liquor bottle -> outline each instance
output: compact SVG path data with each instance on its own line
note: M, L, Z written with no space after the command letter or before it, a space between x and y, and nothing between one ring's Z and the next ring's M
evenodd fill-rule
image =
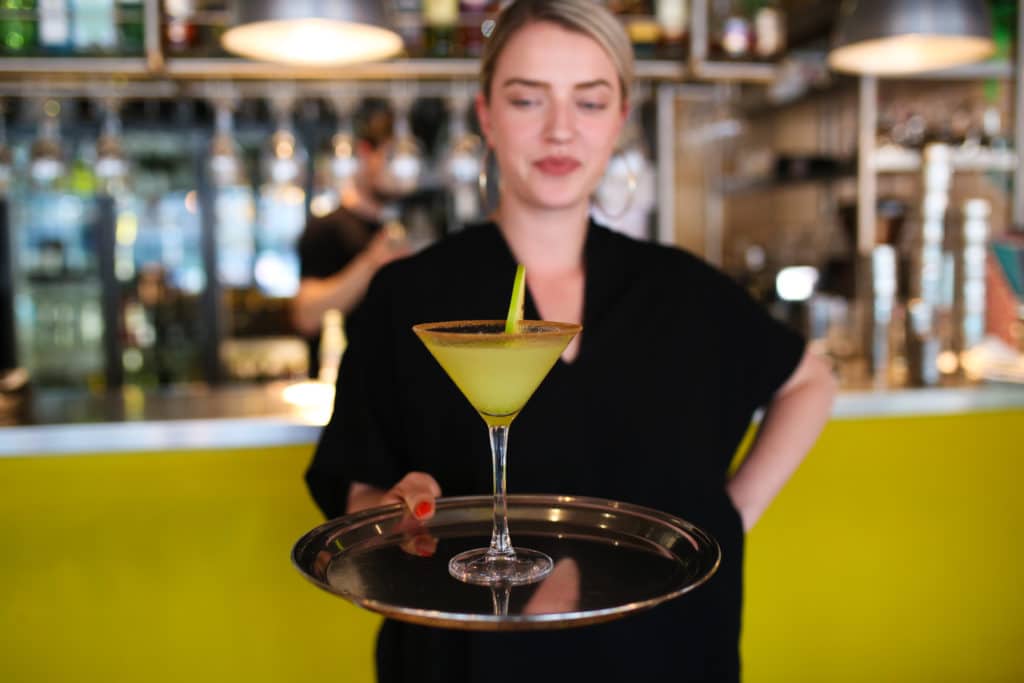
M38 126L38 135L31 145L28 169L29 185L32 190L47 191L54 190L65 174L64 156L60 136L60 104L51 100L43 104L42 113Z
M1003 132L1002 115L1000 108L996 103L989 102L985 107L982 113L982 145L994 149L1002 150L1009 148L1009 142Z
M118 0L117 9L118 50L121 54L130 55L140 55L144 53L145 47L144 13L143 0Z
M117 34L115 4L113 0L72 0L72 46L77 53L111 53L117 48Z
M489 0L461 0L459 4L459 29L458 42L465 56L473 58L479 57L482 53L486 38L484 31L484 25L489 15L496 10L495 4Z
M458 0L424 0L422 5L423 19L425 30L426 55L430 57L441 58L457 56L456 31L459 15L459 9Z
M990 7L992 30L992 38L997 50L993 57L1000 60L1008 60L1013 58L1014 36L1017 23L1016 14L1018 10L1016 0L991 0Z
M991 214L991 203L986 198L972 198L965 201L963 206L964 223L963 228L958 299L961 301L958 312L959 342L960 350L966 351L981 343L986 332L986 246L990 233L989 218Z
M255 200L240 149L234 139L234 115L231 107L220 103L216 109L215 133L211 144L208 165L215 190L214 209L216 228L217 256L217 273L222 284L229 288L246 288L252 284L255 249Z
M38 0L38 37L40 50L45 54L54 55L61 55L70 53L72 48L71 33L71 20L68 0Z
M650 14L636 14L626 17L626 29L634 50L635 56L640 59L649 59L655 57L660 38L661 30L658 22Z
M164 0L164 10L166 21L164 28L165 43L169 51L175 53L182 53L190 51L198 45L198 29L194 21L195 9L195 0Z
M403 41L407 57L415 58L424 56L423 13L420 0L396 0L395 4L396 14L396 28Z
M37 28L35 10L35 0L6 0L0 7L0 54L15 56L31 54L36 48L37 40Z
M654 57L660 35L660 27L654 16L652 4L649 0L606 0L606 5L622 22L633 46L635 55L639 58L649 58Z
M715 58L731 60L743 60L749 58L752 38L750 21L736 0L713 0L712 11L713 39L712 53Z
M678 60L683 60L687 58L689 25L688 0L658 0L656 6L656 18L660 28L660 41L658 49L658 56L663 59Z
M89 199L95 195L99 188L99 181L95 172L97 157L94 147L82 145L72 161L64 180L64 184L67 192L80 197Z
M270 103L277 120L277 127L265 146L261 160L262 182L259 188L257 219L255 230L256 251L254 273L256 283L263 293L272 297L293 297L299 289L300 264L294 247L302 233L306 216L306 171L308 155L296 136L292 120L292 104L288 99Z
M754 53L759 60L772 61L779 59L786 49L786 29L785 16L777 0L760 0L753 16L754 34L753 41Z

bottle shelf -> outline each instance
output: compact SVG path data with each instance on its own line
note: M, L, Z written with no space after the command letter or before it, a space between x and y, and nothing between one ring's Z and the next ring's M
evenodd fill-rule
M829 171L803 174L788 174L746 177L738 176L724 178L718 188L723 195L731 195L770 191L799 185L829 183L856 177L855 165L844 163ZM1019 161L1015 150L1007 148L976 147L951 147L950 158L954 172L991 172L1014 173L1018 169ZM920 150L892 145L875 149L873 167L878 174L918 173L922 167L922 154Z
M1011 173L1017 170L1019 161L1015 150L1004 148L976 147L951 147L951 163L954 171L967 172L971 171L982 172L990 171ZM893 146L887 146L876 149L873 167L877 173L904 173L920 171L922 165L922 155L919 150Z
M739 195L760 192L767 192L805 185L820 185L855 179L855 175L852 171L826 175L788 178L764 177L732 177L724 178L718 188L720 193L724 195Z
M0 76L31 77L42 75L79 75L92 74L108 76L144 77L151 74L144 57L6 57L0 60Z
M1004 80L1012 79L1014 75L1014 65L1010 60L991 60L963 66L951 69L920 73L908 77L909 80L985 80L989 79Z
M27 57L0 59L0 77L24 77L98 74L105 76L145 77L183 79L319 79L328 80L349 79L361 80L418 79L473 79L478 75L479 63L477 59L405 59L336 67L301 67L258 62L233 58L168 58L162 70L151 70L144 58L110 57ZM661 81L684 81L691 73L684 63L665 60L637 60L636 77L642 80ZM762 71L759 67L756 71L759 77Z
M701 80L718 81L741 81L755 83L771 83L776 79L778 72L778 65L774 63L713 61L703 61L696 66L694 75Z

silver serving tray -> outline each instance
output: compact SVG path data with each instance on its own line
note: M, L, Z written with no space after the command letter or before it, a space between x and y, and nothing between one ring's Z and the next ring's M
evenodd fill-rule
M423 625L473 630L525 630L563 628L613 620L680 596L705 582L718 569L721 552L714 538L692 524L656 510L604 499L548 495L513 495L508 497L509 528L514 546L542 550L556 560L552 573L540 582L525 586L487 588L463 583L448 575L448 560L458 552L489 545L492 523L492 497L480 496L437 499L435 516L424 524L412 518L401 504L375 508L332 520L306 533L292 549L292 562L314 585L386 617Z

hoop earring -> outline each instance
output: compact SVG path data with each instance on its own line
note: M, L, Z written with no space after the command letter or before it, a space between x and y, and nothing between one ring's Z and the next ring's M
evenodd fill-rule
M626 168L626 180L628 191L628 197L623 207L617 213L610 212L604 207L599 198L599 192L595 192L591 199L593 205L604 215L613 220L621 218L627 214L632 207L635 200L636 193L639 184L639 180L636 173L630 165L627 157L623 154L622 161Z
M481 207L486 208L489 202L488 192L489 172L488 172L491 154L491 149L485 142L485 151L481 163L480 171L478 177L478 189Z

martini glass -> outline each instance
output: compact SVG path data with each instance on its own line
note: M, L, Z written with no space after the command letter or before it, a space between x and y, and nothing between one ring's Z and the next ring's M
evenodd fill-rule
M581 326L576 324L539 321L520 321L517 333L505 333L506 322L481 320L418 324L412 329L487 424L491 444L493 480L493 527L490 547L461 552L449 561L449 573L458 580L477 585L522 585L540 580L550 572L553 565L552 559L540 551L512 547L507 522L506 483L506 458L509 427Z

